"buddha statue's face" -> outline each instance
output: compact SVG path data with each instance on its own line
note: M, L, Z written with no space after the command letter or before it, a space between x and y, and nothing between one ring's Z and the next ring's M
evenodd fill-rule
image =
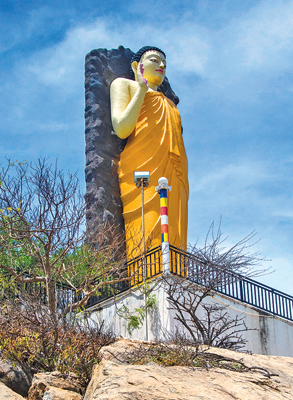
M159 52L154 50L150 50L143 54L139 62L142 63L144 69L143 76L147 79L150 86L154 85L159 86L163 81L165 77L166 71L166 60L163 54Z

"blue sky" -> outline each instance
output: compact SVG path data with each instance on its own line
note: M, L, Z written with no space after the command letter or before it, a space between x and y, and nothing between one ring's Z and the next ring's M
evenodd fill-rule
M34 161L39 156L48 156L53 161L58 157L60 167L78 172L80 179L84 182L84 56L91 50L97 48L117 48L120 44L135 51L145 45L154 45L163 49L167 55L167 75L174 90L181 100L179 105L184 129L184 136L189 162L190 195L189 208L189 242L202 241L212 221L218 223L222 215L222 229L228 237L227 245L233 244L255 229L260 240L254 248L270 260L264 267L272 266L276 273L259 278L262 282L293 295L292 265L293 261L293 189L292 185L293 159L292 145L293 61L293 1L204 0L180 1L169 0L131 1L25 1L9 1L0 5L0 78L1 162L6 156L12 159Z

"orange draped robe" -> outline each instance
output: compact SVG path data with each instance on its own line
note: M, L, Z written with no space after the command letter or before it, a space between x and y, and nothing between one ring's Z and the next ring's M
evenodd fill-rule
M168 194L169 233L169 243L186 250L187 242L188 202L189 193L188 176L188 164L181 131L181 118L178 110L172 101L159 92L147 91L135 129L129 137L126 146L121 154L119 166L119 176L121 195L123 206L123 215L125 223L127 254L128 260L142 253L142 205L141 190L136 187L134 181L134 171L150 171L150 185L144 189L144 200L146 249L161 244L160 203L160 196L155 190L159 177L166 177L172 189Z

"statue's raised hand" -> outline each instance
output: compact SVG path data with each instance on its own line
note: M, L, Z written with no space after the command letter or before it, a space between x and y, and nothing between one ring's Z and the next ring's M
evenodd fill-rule
M142 86L141 84L144 84L148 90L149 88L147 79L143 76L144 68L142 63L140 63L139 66L137 75L138 83Z

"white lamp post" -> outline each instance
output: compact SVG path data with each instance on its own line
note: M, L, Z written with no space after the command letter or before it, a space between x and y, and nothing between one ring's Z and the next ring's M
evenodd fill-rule
M134 173L134 183L135 181L137 188L141 187L142 205L142 243L143 251L142 260L143 264L142 265L142 269L144 288L144 303L146 307L146 294L145 281L146 277L145 258L145 234L144 213L144 187L148 187L150 180L150 172L148 171L137 171L135 172ZM148 339L148 331L147 314L147 310L145 306L145 310L146 336L145 335L147 341Z

